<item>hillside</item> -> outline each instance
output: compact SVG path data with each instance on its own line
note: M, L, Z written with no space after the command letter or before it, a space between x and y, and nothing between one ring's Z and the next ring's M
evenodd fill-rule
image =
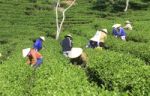
M95 3L90 0L77 0L76 4L72 8L67 11L65 20L61 34L59 40L55 40L56 31L55 16L55 0L0 0L0 52L2 55L0 58L0 96L150 96L150 54L150 31L149 27L150 17L150 4L148 0L131 0L131 5L127 12L121 12L120 10L116 10L115 8L122 8L122 6L111 6L102 10L98 8ZM62 55L61 50L60 41L65 37L63 36L69 33L71 33L73 37L74 47L80 47L84 49L88 56L88 67L84 69L79 66L74 65L69 62L69 60ZM43 45L45 47L39 52L44 56L44 61L42 65L36 70L26 64L26 59L22 57L22 49L32 47L33 41L34 39L40 36L45 36L46 40ZM87 48L85 47L89 40L95 33L97 28L108 28L108 37L106 43L110 48L107 50L98 50ZM115 23L120 23L123 25L126 20L130 20L133 24L133 30L131 31L125 30L127 34L127 40L128 41L124 42L119 39L114 38L112 35L112 25ZM100 5L99 7L104 7L106 6ZM114 10L109 9L114 8Z

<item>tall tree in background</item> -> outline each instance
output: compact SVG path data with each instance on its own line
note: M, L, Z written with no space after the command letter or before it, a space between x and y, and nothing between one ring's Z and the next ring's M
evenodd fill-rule
M128 10L129 0L126 0L126 6L124 10L126 12Z
M58 17L59 17L58 13L58 9L60 6L60 0L57 0L56 11L56 25L57 27L56 40L60 39L59 38L59 34L60 36L61 31L65 18L65 13L68 9L72 7L72 4L73 6L76 0L72 0L71 4L66 8L62 11L62 15L63 17L60 24L59 25L59 21Z

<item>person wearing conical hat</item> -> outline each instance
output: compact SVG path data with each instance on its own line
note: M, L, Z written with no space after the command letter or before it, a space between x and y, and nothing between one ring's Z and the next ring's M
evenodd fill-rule
M124 27L125 29L132 30L132 26L130 21L127 20L125 23L126 25Z
M97 30L95 34L91 39L90 37L89 43L87 47L91 48L95 48L99 46L100 38L101 31L99 30Z
M27 57L28 57L27 64L28 64L34 67L38 67L42 64L43 60L43 59L42 55L33 48L25 48L27 49L23 49L22 52L24 58Z
M45 37L43 36L41 36L37 39L36 40L34 43L33 47L36 51L40 51L41 50L43 46L42 45L43 41L45 41Z
M86 67L87 60L87 56L85 52L84 53L82 48L72 48L70 52L68 53L68 57L69 57L72 64L81 65L81 67Z
M65 35L63 40L61 42L62 51L64 56L68 57L68 54L71 50L73 46L72 37L70 34L66 34L68 35Z
M107 32L108 34L107 29L100 29L102 30L97 30L96 34L91 38L89 42L89 46L87 47L93 48L100 47L104 47L105 49L105 44L104 43L107 38Z
M126 34L125 30L121 27L121 24L115 24L112 26L113 30L112 32L115 37L120 38L124 41L126 40Z

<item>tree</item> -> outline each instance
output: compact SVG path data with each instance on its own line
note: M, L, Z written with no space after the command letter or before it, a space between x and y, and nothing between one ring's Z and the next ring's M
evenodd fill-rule
M124 10L126 12L128 10L129 0L126 0L126 6Z
M60 0L57 1L56 10L56 22L57 30L56 35L56 39L57 41L61 32L62 27L65 20L65 13L68 9L72 7L72 4L73 6L76 0L73 0L69 6L65 9L63 10L62 15L63 17L60 24L59 25L58 13L58 9L60 6Z

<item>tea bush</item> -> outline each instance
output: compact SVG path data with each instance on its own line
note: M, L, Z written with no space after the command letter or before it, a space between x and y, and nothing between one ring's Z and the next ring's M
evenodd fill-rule
M113 50L119 52L124 52L125 53L134 55L134 56L139 58L143 60L149 65L150 61L149 60L150 55L148 54L150 50L149 49L149 45L148 45L144 43L137 43L139 44L132 42L124 42L120 40L117 40L117 38L112 38L114 37L110 38L113 39L109 42L106 43L110 46L110 50Z
M71 7L66 13L66 17L59 40L57 42L54 38L56 33L55 12L54 7L55 9L56 0L0 0L0 23L0 53L2 53L2 59L0 56L0 63L2 60L2 64L0 64L0 95L5 96L28 96L32 95L41 96L45 96L54 95L61 96L65 95L72 96L80 95L85 96L126 96L130 95L145 96L149 96L149 88L150 84L149 75L149 40L150 35L149 34L149 10L135 10L129 9L126 13L120 12L115 13L111 13L108 11L104 12L92 9L93 5L90 0L77 0L75 6ZM73 36L73 43L74 47L79 47L83 48L88 55L89 61L87 69L83 69L78 66L71 64L68 59L63 56L61 50L60 42L68 32ZM31 48L33 44L32 40L40 36L45 36L46 40L43 44L44 44L43 50L39 51L43 56L44 60L43 64L37 69L35 70L30 66L26 64L26 59L22 58L22 54L21 52L23 48ZM98 28L107 28L109 33L108 34L108 38L106 43L111 48L108 50L100 50L86 49L85 47L89 40L95 33ZM133 25L133 31L127 31L127 42L122 42L122 41L111 36L112 25L115 23L124 23L125 20L131 20ZM141 2L141 0L136 1L132 2L137 3ZM61 19L62 15L58 18ZM145 61L147 64L146 66Z
M0 91L2 95L11 96L16 95L16 94L20 96L25 95L25 96L34 95L43 95L47 96L52 95L61 95L59 96L66 95L88 95L86 96L97 95L104 96L104 95L108 96L112 96L118 94L118 96L124 96L125 93L121 93L112 91L113 92L106 91L103 89L101 89L97 86L88 82L87 79L85 72L79 66L75 66L69 63L69 60L68 60L64 57L62 55L59 51L60 49L59 44L56 40L46 38L46 42L43 42L48 46L44 46L44 49L40 52L42 53L44 58L44 62L41 66L41 67L35 70L25 63L27 61L24 59L22 59L21 49L28 46L26 46L23 42L22 46L18 45L17 45L15 51L14 49L14 53L8 61L5 61L5 65L1 65L0 68L0 78L1 76L0 84L1 86ZM50 46L54 44L58 46ZM51 44L48 43L51 42Z
M125 54L115 53L117 52L103 51L98 52L94 51L88 51L90 53L88 54L90 57L89 64L89 68L88 69L90 75L90 73L94 73L94 74L93 78L97 77L97 79L100 80L96 82L103 82L100 84L106 88L106 89L111 90L116 90L128 92L128 94L131 94L135 96L148 96L149 94L149 76L148 74L150 73L149 68L149 66L144 66L144 62L138 59L136 59L132 57Z

